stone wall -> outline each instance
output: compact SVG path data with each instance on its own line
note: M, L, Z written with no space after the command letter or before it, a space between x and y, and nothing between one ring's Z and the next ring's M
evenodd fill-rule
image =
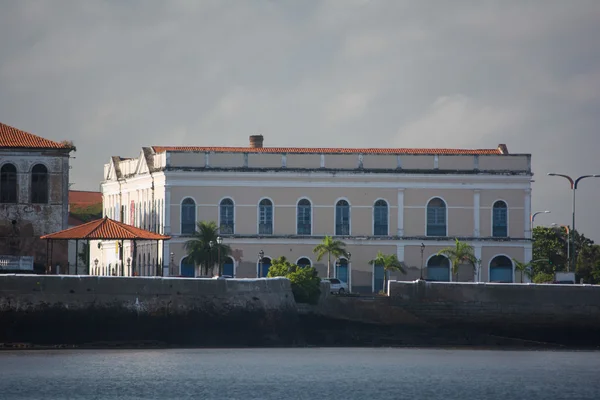
M53 344L151 340L167 343L190 345L247 345L286 341L286 335L291 333L297 314L289 280L283 278L234 280L164 278L90 277L5 275L0 278L0 342L27 342Z
M401 307L424 320L441 327L455 327L479 330L488 334L508 335L537 340L570 339L577 340L591 340L596 336L595 343L599 342L600 326L600 286L584 285L557 285L429 282L422 281L408 282L393 281L389 283L390 306Z

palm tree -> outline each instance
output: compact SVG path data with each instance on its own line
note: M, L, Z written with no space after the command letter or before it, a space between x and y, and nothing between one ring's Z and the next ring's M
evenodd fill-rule
M329 236L325 236L322 242L315 247L313 251L317 256L317 261L320 261L326 253L328 255L327 272L327 277L330 278L331 276L331 258L332 254L335 258L344 257L348 257L348 254L345 248L346 244L339 240L335 240Z
M379 250L375 259L369 261L369 265L379 265L383 266L384 270L384 280L383 284L384 292L386 289L387 277L390 271L399 271L403 274L406 274L406 271L404 267L403 262L399 261L395 254L385 255Z
M447 257L452 264L452 272L454 276L455 274L458 281L458 272L459 266L465 264L469 264L473 266L474 273L477 263L477 259L474 254L473 246L467 243L459 241L458 239L455 239L455 247L447 247L440 250L436 255L443 255Z
M208 275L213 269L217 261L220 249L220 258L222 260L232 253L229 245L217 243L218 229L216 222L212 221L207 222L203 221L197 223L197 228L193 235L193 238L184 243L184 248L187 253L186 262L192 263L196 266L200 266L204 273L204 275ZM212 248L210 245L211 241L213 244ZM219 264L219 274L221 267Z
M521 282L519 283L523 283L523 277L524 275L528 277L530 279L532 279L533 273L533 265L538 262L545 261L548 259L544 259L532 260L526 263L525 262L521 262L513 258L512 260L515 266L515 269L521 272Z

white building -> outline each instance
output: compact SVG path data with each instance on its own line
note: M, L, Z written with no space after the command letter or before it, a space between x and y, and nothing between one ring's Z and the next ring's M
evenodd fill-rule
M354 291L371 292L381 289L383 269L368 263L379 251L395 254L409 266L408 274L397 278L414 279L421 275L432 280L451 280L449 260L435 254L443 247L453 245L456 237L471 243L482 266L475 273L471 267L461 265L458 276L460 281L513 281L521 279L512 260L530 261L532 251L530 217L531 193L531 156L527 154L510 154L504 144L492 149L358 149L334 148L263 148L263 136L252 136L250 147L144 147L136 158L113 157L104 168L102 187L104 215L136 226L172 236L172 240L159 250L149 244L138 254L142 270L149 274L157 262L167 271L179 275L194 275L194 268L184 263L185 253L183 247L199 221L217 221L223 240L233 248L233 256L226 261L225 272L241 277L256 277L259 251L264 251L264 269L258 273L264 276L273 257L285 256L294 263L314 265L324 275L326 261L317 262L312 249L327 235L337 236L347 244L352 259L336 260L335 275L349 283ZM104 242L100 262L107 264L119 262L114 242Z

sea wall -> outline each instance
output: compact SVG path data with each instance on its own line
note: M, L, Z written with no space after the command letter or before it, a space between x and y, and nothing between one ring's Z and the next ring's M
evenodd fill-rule
M600 344L600 286L584 285L513 284L475 283L449 283L420 281L410 282L390 281L389 286L390 307L399 307L438 327L448 327L472 330L487 334L503 335L533 340L565 342L586 342Z
M0 277L0 342L30 342L46 344L76 344L99 342L153 341L184 345L253 345L287 343L293 340L293 331L297 321L297 312L289 281L284 278L227 280L205 279L121 277L5 275Z

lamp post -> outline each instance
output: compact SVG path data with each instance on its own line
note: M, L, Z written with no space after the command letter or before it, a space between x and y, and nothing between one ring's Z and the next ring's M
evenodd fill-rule
M577 188L580 181L586 178L596 178L600 177L600 174L587 175L583 175L575 179L574 179L567 175L563 174L552 173L548 173L548 176L556 176L564 178L569 181L572 192L572 214L571 237L571 244L573 248L571 252L571 263L574 267L575 263L575 207L575 198Z
M544 213L547 214L547 213L551 213L551 211L547 210L543 211L539 211L535 212L531 215L531 229L533 230L534 221L536 216L536 215Z
M423 276L424 260L424 253L425 247L424 243L421 243L420 249L421 255L421 261L420 276L420 280L423 280Z
M348 274L347 279L348 291L351 292L351 266L350 268L351 260L351 252L347 252L348 260L348 267L347 272Z
M262 270L262 266L264 255L264 251L261 249L258 255L259 259L258 260L259 267L257 270L257 278L261 278L260 277Z
M222 237L218 236L216 239L217 243L218 257L218 272L220 277L222 274L221 260L220 256L221 250L221 245L223 241Z
M212 250L214 246L214 241L210 240L212 241L209 241L209 264L211 268L211 273L214 266L212 260Z
M171 275L175 275L174 256L174 252L170 252L170 263Z
M94 267L94 275L97 275L98 273L98 265L99 261L96 257L94 260L95 269Z
M131 259L129 256L127 259L127 270L130 275L128 276L131 276L130 268L131 266Z

